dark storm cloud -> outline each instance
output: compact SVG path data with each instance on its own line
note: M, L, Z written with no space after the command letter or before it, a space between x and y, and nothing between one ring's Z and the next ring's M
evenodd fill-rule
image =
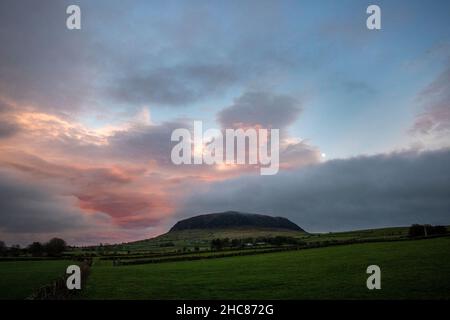
M308 231L338 231L362 228L408 225L415 223L450 224L450 150L422 153L408 152L330 161L323 164L308 167L268 177L245 177L216 184L202 193L197 192L180 211L183 216L226 210L237 210L248 212L263 213L290 218Z
M288 95L280 95L264 92L247 92L235 100L234 104L222 110L218 115L218 120L223 128L230 128L234 127L260 125L265 128L276 128L281 129L291 124L296 120L302 109L298 100Z
M138 74L131 74L118 81L117 87L113 89L113 95L122 100L132 103L152 103L170 106L181 106L211 95L221 93L232 85L237 79L237 74L232 66L216 64L209 65L205 64L194 64L192 65L153 69L147 72L142 71Z
M0 232L27 233L37 233L56 232L78 228L86 227L87 225L81 212L71 207L68 200L61 197L54 196L53 192L44 186L22 181L13 177L11 174L2 170L0 173Z

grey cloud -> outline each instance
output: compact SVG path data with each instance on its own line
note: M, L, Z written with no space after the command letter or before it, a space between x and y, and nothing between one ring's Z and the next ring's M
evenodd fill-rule
M18 125L17 125L13 122L8 122L10 121L0 119L0 139L10 137L16 134L20 129Z
M168 106L181 106L201 99L214 94L220 94L230 87L237 79L237 75L232 66L217 64L194 64L162 68L158 68L145 72L141 71L137 74L131 74L118 81L117 86L112 89L112 94L121 100L133 103L153 103Z
M12 117L9 111L13 110L13 107L12 107L8 104L0 100L0 139L4 138L8 138L14 135L18 132L20 131L20 127Z
M67 200L60 197L56 197L46 186L38 185L27 182L14 178L12 174L2 170L0 173L0 232L25 233L39 233L56 232L85 227L87 226L82 213L76 209L72 209Z
M306 142L302 141L301 142L288 144L280 150L280 166L289 169L302 167L307 165L319 163L321 159L321 152L317 147L309 145Z
M261 213L288 217L309 231L338 231L367 228L408 225L415 223L450 224L450 150L442 150L424 153L408 152L331 161L318 165L306 167L295 171L281 173L275 176L238 178L234 180L218 183L201 192L197 189L195 195L187 200L179 215L188 216L201 213L228 210Z
M91 39L88 33L81 30L73 32L66 29L66 9L68 5L78 3L73 1L56 1L52 0L32 1L5 0L0 2L0 42L2 46L0 52L0 94L19 103L29 104L56 112L72 111L81 107L82 102L91 95L92 83L96 69L92 67L92 56L91 47L87 45Z
M234 101L234 104L222 110L218 115L218 120L224 128L229 128L244 125L262 125L263 127L284 128L294 122L300 113L302 109L298 100L288 95L278 95L266 92L246 92Z
M126 131L118 131L108 139L109 144L104 151L105 154L114 158L121 158L132 159L138 161L155 161L160 165L172 165L170 156L173 145L171 138L172 131L178 128L189 128L189 126L180 122L168 122L160 125L149 125L138 126Z
M237 85L274 84L275 79L291 70L293 63L298 64L296 50L290 49L291 43L278 37L286 29L279 25L267 27L267 19L272 20L277 5L265 6L252 14L251 20L233 5L221 9L205 4L189 5L180 4L180 17L163 15L149 8L144 17L136 17L135 9L148 3L136 0L136 6L129 6L120 1L22 0L5 0L0 2L0 41L3 45L0 51L0 93L19 103L29 103L52 112L99 111L105 110L105 100L111 99L128 109L135 108L134 104L151 103L155 106L182 106L214 96L220 96ZM80 4L82 8L82 29L75 31L65 29L66 7L71 4ZM233 29L240 32L230 32L229 24L217 23L210 11L220 14L226 13L237 20ZM254 3L242 4L243 9L251 11ZM277 39L275 44L266 40ZM169 4L167 13L172 9Z

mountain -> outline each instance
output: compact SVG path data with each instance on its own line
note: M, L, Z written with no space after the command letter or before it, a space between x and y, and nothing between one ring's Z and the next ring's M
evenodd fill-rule
M193 217L179 221L170 229L169 233L171 232L187 230L198 230L207 229L209 230L216 229L254 228L281 229L304 232L304 230L297 225L286 218L280 217L274 217L265 215L257 214L244 213L233 211L226 211L228 212L206 214Z

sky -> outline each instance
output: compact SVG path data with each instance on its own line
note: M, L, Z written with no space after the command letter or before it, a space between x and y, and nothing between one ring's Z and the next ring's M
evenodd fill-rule
M450 26L448 1L248 1L109 1L3 0L0 6L0 239L10 244L45 241L54 236L62 237L70 244L118 243L148 238L165 232L179 219L199 214L229 210L260 213L287 217L309 232L325 232L423 223L450 224ZM169 157L174 143L169 139L176 128L191 128L194 120L203 122L205 128L280 128L280 172L272 176L261 176L253 166L174 165ZM366 7L376 3L381 9L381 30L368 30ZM68 30L66 8L73 3L81 8L81 30Z

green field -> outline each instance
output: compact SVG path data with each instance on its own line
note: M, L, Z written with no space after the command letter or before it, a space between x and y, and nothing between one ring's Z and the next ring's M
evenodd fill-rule
M57 278L65 273L67 265L74 264L74 261L56 260L50 260L46 261L22 261L0 262L0 275L1 279L0 284L0 299L24 299L29 296L30 296L33 291Z
M84 299L436 299L450 299L450 237L412 240L407 237L407 228L386 228L380 229L324 234L313 234L290 232L289 236L296 237L309 244L318 244L322 247L296 250L287 247L290 251L267 253L259 253L273 248L265 246L215 251L209 251L209 239L217 237L254 237L287 235L280 230L220 230L208 231L190 230L186 232L168 234L152 239L128 244L129 253L103 253L94 257L94 263L86 286L78 297ZM66 260L20 261L6 261L10 259L32 259L28 257L6 258L0 264L0 299L24 299L37 289L64 274L66 266L75 262ZM382 272L382 291L369 291L366 287L366 267L372 264L380 265ZM201 251L174 252L183 246L199 246ZM145 264L113 266L113 260L119 256L122 264L136 261ZM165 248L158 245L169 241L176 242L176 246ZM185 259L202 258L194 261L170 261L172 257ZM216 256L255 253L257 255L223 257ZM335 245L350 240L363 243ZM284 247L272 247L277 251ZM375 239L381 242L367 242Z
M194 261L113 267L110 261L96 261L82 297L89 299L450 299L450 237L432 239L359 244L336 246L322 248L247 256ZM369 291L366 287L366 267L372 264L380 265L382 273L382 290Z

